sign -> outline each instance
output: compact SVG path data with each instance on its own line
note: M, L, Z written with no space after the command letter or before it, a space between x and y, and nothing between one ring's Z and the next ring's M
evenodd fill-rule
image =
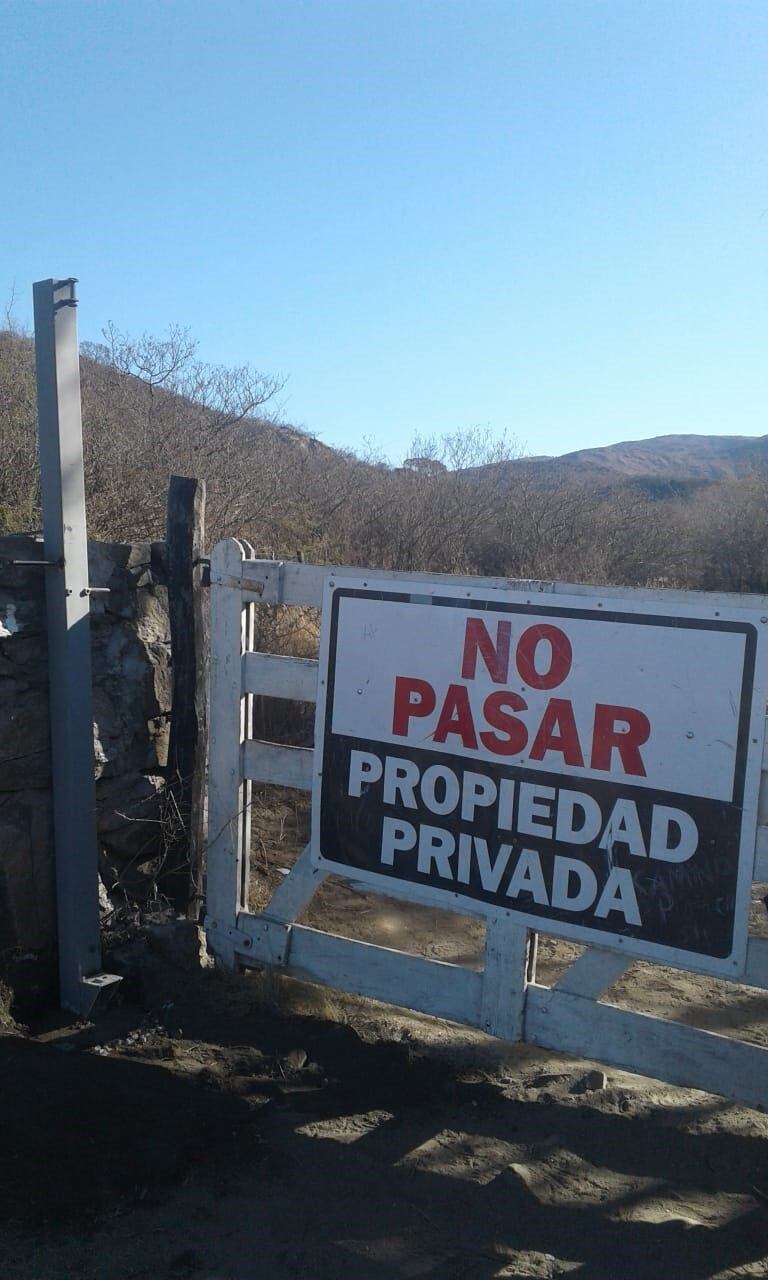
M364 579L335 579L326 589L315 746L320 758L313 802L313 857L325 870L447 908L462 904L482 914L510 913L532 928L580 941L621 947L631 954L716 974L743 971L764 733L766 679L765 628L751 609L705 604L524 593L395 583L375 590Z

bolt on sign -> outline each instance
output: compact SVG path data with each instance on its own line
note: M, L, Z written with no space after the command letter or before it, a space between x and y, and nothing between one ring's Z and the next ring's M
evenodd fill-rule
M362 580L336 579L326 588L316 739L320 757L313 798L313 856L322 869L402 894L448 908L462 904L482 914L509 913L534 929L701 971L734 975L744 969L766 707L767 671L765 633L751 609L692 603L475 590L406 584L373 590Z

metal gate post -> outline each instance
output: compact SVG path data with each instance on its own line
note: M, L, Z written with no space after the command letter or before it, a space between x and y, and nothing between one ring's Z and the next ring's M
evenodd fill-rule
M119 979L101 973L95 797L88 570L75 280L46 280L33 284L39 441L46 582L50 715L56 874L60 1004L79 1014L89 1014L99 993Z

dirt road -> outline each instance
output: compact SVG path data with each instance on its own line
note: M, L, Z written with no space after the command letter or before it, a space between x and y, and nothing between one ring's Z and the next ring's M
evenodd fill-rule
M711 1280L768 1274L768 1118L717 1099L617 1073L589 1078L590 1065L498 1043L463 1029L257 975L231 980L209 971L185 976L155 1008L126 1004L92 1027L48 1027L35 1037L0 1037L1 1237L3 1280L179 1280L179 1276L215 1280L382 1280L573 1276L583 1280ZM741 1012L761 1030L765 1004Z

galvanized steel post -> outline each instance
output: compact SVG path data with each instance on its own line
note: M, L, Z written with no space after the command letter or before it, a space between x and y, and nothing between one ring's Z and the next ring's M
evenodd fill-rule
M60 1001L63 1007L87 1015L101 991L118 979L101 973L95 797L88 570L75 279L46 280L33 284L39 443L41 473L48 640L50 718L55 839Z

